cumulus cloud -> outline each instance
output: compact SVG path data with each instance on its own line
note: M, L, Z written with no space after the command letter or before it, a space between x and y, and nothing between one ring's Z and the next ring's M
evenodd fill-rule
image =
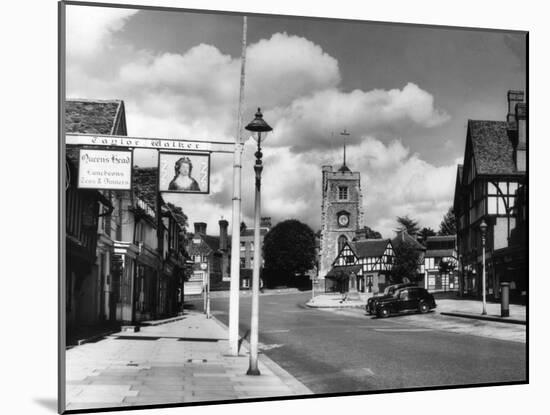
M395 216L408 214L427 226L436 227L450 204L454 182L455 166L433 166L403 144L409 128L429 129L445 123L450 117L444 110L437 108L433 95L412 82L393 89L356 90L347 92L340 89L341 77L337 61L310 40L285 33L275 33L268 39L262 39L247 47L246 114L253 115L256 105L262 106L266 120L275 128L264 146L263 213L276 221L294 217L307 223L314 229L320 228L321 164L335 164L341 160L341 138L338 133L345 127L352 132L348 142L348 165L362 174L366 223L389 237L395 224ZM240 59L223 53L213 45L200 44L179 53L161 53L118 42L115 36L136 11L69 5L67 17L67 89L69 97L96 99L118 98L125 101L129 135L211 140L232 140L235 134L240 70ZM214 234L220 217L231 218L232 176L232 156L212 154L211 195L167 196L169 200L183 208L192 222L205 220ZM243 203L242 220L252 227L254 192L254 146L247 145L243 157ZM134 158L139 166L156 165L155 154L138 150Z
M85 6L78 6L74 5L66 8L66 37L67 57L70 62L74 64L83 60L96 59L100 53L113 46L111 42L113 33L122 29L127 19L137 13L137 10L133 10L120 8L108 8Z
M312 147L327 148L333 146L333 139L328 132L341 130L343 126L357 134L350 136L351 142L357 143L362 135L378 133L388 128L405 131L413 125L429 128L442 124L449 119L449 115L434 107L434 97L413 83L408 83L401 89L363 91L357 90L348 93L333 89L328 89L294 100L290 106L269 111L269 115L274 121L275 132L271 145L291 146L299 152Z

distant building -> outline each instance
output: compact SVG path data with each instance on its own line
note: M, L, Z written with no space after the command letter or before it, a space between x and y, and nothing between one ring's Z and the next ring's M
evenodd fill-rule
M241 288L245 288L247 289L251 287L251 282L253 265L254 255L254 229L246 229L241 231L240 240L240 260ZM270 217L262 217L260 223L260 250L263 245L264 236L270 231L272 225ZM263 262L262 260L261 269L263 266Z
M431 292L459 291L458 270L458 265L456 245L456 235L449 235L447 236L431 236L427 238L425 242L426 250L424 254L424 264L423 268L424 274L424 288Z
M465 154L463 164L458 166L454 200L454 209L457 220L457 246L461 266L459 270L461 290L463 294L481 295L482 257L482 246L480 225L483 220L488 224L486 243L486 252L487 294L498 297L500 281L511 282L511 296L521 296L526 294L527 286L527 253L525 236L527 217L527 105L524 101L524 91L508 91L508 113L505 121L468 120Z
M389 283L389 277L394 261L394 251L391 240L387 239L365 239L351 242L345 242L333 263L331 270L327 274L325 284L327 290L332 291L340 291L345 292L354 287L359 293L377 293L385 288Z
M194 222L194 234L188 238L187 251L193 263L193 268L191 277L185 286L185 295L200 294L209 282L211 291L229 289L230 281L230 238L228 234L228 221L223 219L219 221L219 236L207 235L207 224L204 222Z

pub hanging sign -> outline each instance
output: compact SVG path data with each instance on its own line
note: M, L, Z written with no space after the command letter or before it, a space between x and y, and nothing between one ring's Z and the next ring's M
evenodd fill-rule
M120 151L89 149L79 149L79 156L78 183L78 188L83 189L130 190L132 181L132 151Z

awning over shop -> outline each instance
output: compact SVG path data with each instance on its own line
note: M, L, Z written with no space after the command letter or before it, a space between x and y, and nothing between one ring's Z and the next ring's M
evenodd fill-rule
M356 274L362 269L362 265L349 265L345 266L336 266L331 269L327 274L326 277L331 278L331 277L335 277L342 273L350 275L352 273Z

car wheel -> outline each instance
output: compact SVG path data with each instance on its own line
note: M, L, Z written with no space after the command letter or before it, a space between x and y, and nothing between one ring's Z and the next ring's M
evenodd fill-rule
M421 304L420 302L419 309L420 313L427 313L430 309L428 304L424 302L422 302Z
M378 312L378 317L383 318L389 317L390 313L389 309L385 308L381 308Z

